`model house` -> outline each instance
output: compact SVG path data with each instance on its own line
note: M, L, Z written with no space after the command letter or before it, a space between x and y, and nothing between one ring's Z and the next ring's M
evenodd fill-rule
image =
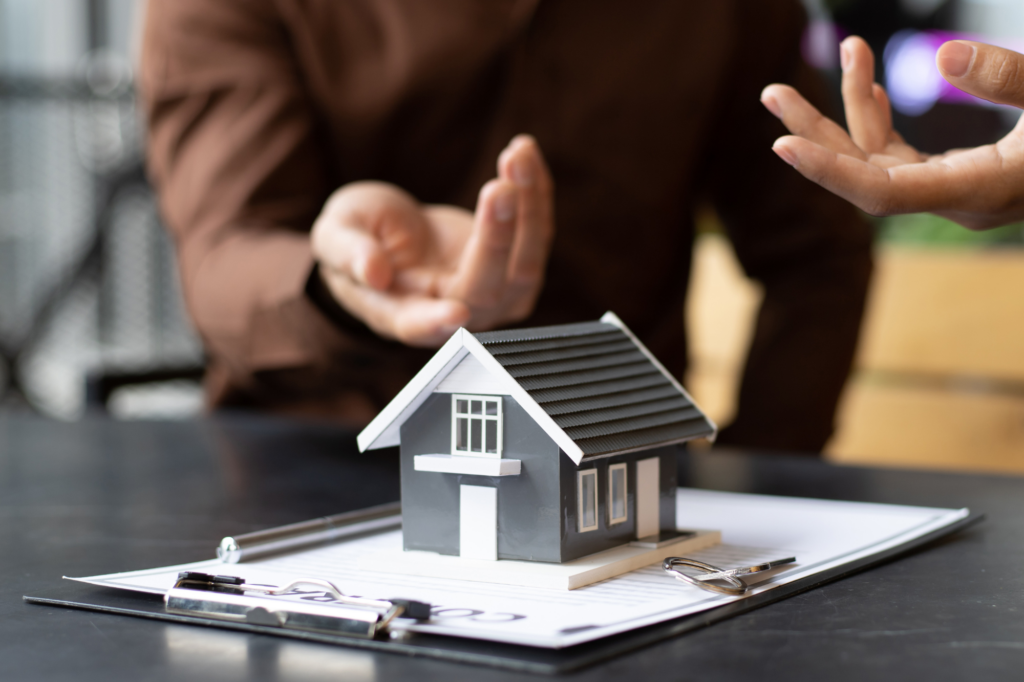
M479 559L507 559L561 563L639 540L654 545L676 531L676 445L699 436L713 438L717 430L685 391L613 313L596 322L473 334L461 328L359 436L360 450L400 445L404 548Z

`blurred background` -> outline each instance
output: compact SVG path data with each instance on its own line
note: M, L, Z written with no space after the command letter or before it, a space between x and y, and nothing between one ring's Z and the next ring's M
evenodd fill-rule
M181 418L201 414L202 348L183 311L172 249L143 173L143 132L135 105L132 73L145 0L0 0L0 410L75 420L93 411L121 418ZM1024 472L1024 224L976 234L928 214L875 220L879 237L876 278L856 370L841 407L838 432L828 446L828 457L840 462ZM866 37L878 57L877 79L890 90L896 127L910 143L927 152L994 142L1014 125L1021 111L991 106L948 87L934 68L934 52L945 39L973 37L1024 52L1024 3L1019 0L804 0L811 21L803 41L804 56L830 83L839 112L838 41L850 33ZM717 421L728 421L734 408L736 387L760 291L742 273L711 209L699 214L700 233L688 316L693 342L688 386Z
M0 405L6 410L31 410L62 419L74 419L106 403L117 416L181 416L201 410L201 393L195 379L202 364L201 347L183 313L171 245L163 230L143 172L142 131L134 102L132 71L144 2L133 0L1 0L0 5ZM124 379L139 379L170 378L160 383L133 383L115 392Z
M838 412L838 430L827 446L827 457L837 462L1013 472L1024 471L1024 224L975 234L933 215L919 214L877 220L876 269L855 371ZM1012 128L1022 112L972 98L946 84L933 64L936 49L948 38L972 38L1024 52L1024 3L1020 0L830 0L806 3L811 22L803 43L804 57L827 77L840 111L837 41L850 34L862 35L876 52L876 80L886 86L894 107L894 125L909 143L928 153L995 142ZM734 409L737 384L761 291L742 274L711 210L699 216L702 229L688 314L693 341L688 388L715 417L727 422Z

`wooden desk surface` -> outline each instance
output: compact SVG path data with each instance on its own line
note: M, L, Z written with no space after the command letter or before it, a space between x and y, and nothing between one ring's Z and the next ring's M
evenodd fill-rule
M398 499L398 459L392 454L358 454L352 434L328 426L240 416L181 423L122 423L98 419L69 424L3 415L0 430L0 680L256 680L527 679L510 672L132 618L24 604L22 594L44 594L65 575L88 575L209 559L220 537ZM989 515L985 522L906 557L704 629L595 666L570 676L582 680L915 680L1020 680L1024 659L1024 478L839 467L799 457L730 453L692 454L681 461L682 484L724 490L948 507L966 506Z

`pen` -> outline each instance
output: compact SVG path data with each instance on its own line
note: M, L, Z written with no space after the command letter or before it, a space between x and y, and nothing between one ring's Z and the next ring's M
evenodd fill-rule
M329 542L341 538L401 526L401 503L395 502L366 509L329 516L270 529L224 538L217 549L217 556L225 563L234 563L311 545Z
M742 580L738 576L767 571L779 566L795 562L795 556L766 562L752 566L730 569L726 570L710 564L696 560L682 557L668 557L662 563L663 570L672 575L677 579L696 587L709 591L732 596L742 596L751 588ZM703 572L698 576L691 576L679 570L680 565ZM718 584L721 582L727 583L726 585Z
M722 580L730 577L734 577L767 571L775 568L779 566L795 562L795 557L786 558L775 560L752 566L719 571L694 576L694 579L699 581Z

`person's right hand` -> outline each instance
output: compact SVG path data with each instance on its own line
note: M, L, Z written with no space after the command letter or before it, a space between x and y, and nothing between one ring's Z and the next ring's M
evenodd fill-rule
M1010 133L995 144L928 156L909 146L893 128L888 98L882 86L874 83L874 56L865 41L851 36L841 45L843 72L842 93L850 134L821 114L789 85L770 84L762 93L762 102L794 134L777 139L773 147L777 154L806 177L876 216L930 211L972 229L987 229L1024 219L1024 116ZM943 77L959 89L996 103L1024 108L1024 55L978 42L952 40L941 47L935 60Z
M327 201L311 232L312 249L325 284L339 303L378 334L413 346L438 347L461 325L477 332L523 319L530 314L543 285L544 273L554 232L552 180L536 142L529 136L516 136L498 158L498 177L481 188L475 213L453 206L423 206L401 188L382 182L356 182L340 188Z

